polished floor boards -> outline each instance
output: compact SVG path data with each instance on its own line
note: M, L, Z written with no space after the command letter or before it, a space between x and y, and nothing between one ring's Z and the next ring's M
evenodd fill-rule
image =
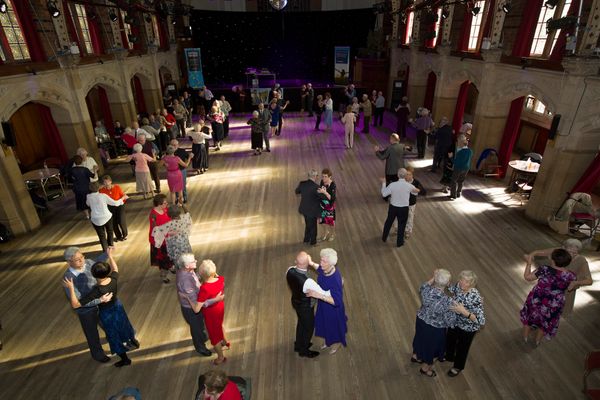
M372 129L371 135L357 134L353 150L344 149L343 127L338 121L331 132L313 132L313 120L290 114L282 136L272 139L272 152L252 157L244 118L233 118L230 138L220 152L211 151L209 173L188 178L189 204L194 222L191 244L198 259L212 258L226 281L225 325L232 347L223 366L227 373L251 378L254 399L447 399L579 399L585 352L600 347L599 284L580 290L574 315L561 322L558 336L536 349L521 343L518 313L531 285L522 279L524 252L557 245L561 238L547 228L526 219L519 201L502 192L504 183L469 175L462 198L451 203L439 189L439 176L428 172L429 160L410 160L430 194L418 202L414 233L403 248L396 249L391 239L384 245L379 238L388 207L379 194L383 163L374 156L373 145L385 145L395 121L387 115L384 128ZM140 388L144 399L193 399L197 376L211 367L208 359L194 355L188 330L180 313L174 283L162 284L155 269L150 268L147 236L150 201L134 196L127 206L129 241L117 243L117 258L121 271L119 294L140 339L141 349L130 353L133 365L121 369L91 361L77 318L68 305L59 282L66 267L60 256L66 246L78 245L91 257L101 250L91 224L76 213L72 194L53 203L41 229L0 246L0 314L4 347L0 354L0 383L2 399L105 399L127 385ZM320 248L331 246L339 252L339 268L345 280L345 300L348 317L348 347L331 356L324 352L314 360L299 358L292 349L296 321L284 275L302 245L303 224L294 190L309 168L331 167L338 189L336 240L307 249L317 259ZM454 379L445 375L451 364L436 364L437 376L434 380L418 374L418 366L409 362L420 285L440 266L455 273L468 268L478 273L487 313L487 326L476 336L465 371ZM108 171L131 194L136 186L128 165L115 164ZM599 254L586 250L596 280L600 272ZM321 345L320 338L314 338L315 349Z

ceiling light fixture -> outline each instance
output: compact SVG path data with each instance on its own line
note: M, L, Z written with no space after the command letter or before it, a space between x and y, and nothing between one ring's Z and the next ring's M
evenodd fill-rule
M447 19L449 17L450 13L448 8L444 7L442 10L441 17L443 19Z
M7 13L8 7L5 0L0 0L0 13Z
M504 3L501 8L504 13L508 14L510 12L511 6L510 1L509 3L508 1Z
M110 19L112 22L116 22L118 19L118 17L114 9L111 9L108 14Z
M479 11L480 13L481 8L479 7L473 7L471 10L472 15L474 16L478 15Z
M59 17L61 13L59 9L57 7L55 1L50 0L48 1L47 2L47 8L50 14L53 18L57 18Z

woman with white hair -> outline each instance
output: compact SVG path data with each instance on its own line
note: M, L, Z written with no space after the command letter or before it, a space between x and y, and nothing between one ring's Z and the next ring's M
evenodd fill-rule
M210 126L203 121L205 120L201 120L194 125L194 129L188 134L192 139L192 152L194 155L192 158L192 168L196 170L198 174L203 174L208 168L209 164L206 140L211 138L210 131Z
M89 157L87 150L83 148L78 148L75 154L82 158L82 162L81 165L91 171L94 175L90 180L90 182L98 182L98 175L97 173L98 169L98 165L96 161L91 157Z
M224 356L223 351L223 347L230 348L230 342L225 339L225 335L223 327L224 313L224 301L220 301L205 307L207 300L215 298L224 294L224 278L216 273L216 266L213 261L204 259L199 267L199 273L201 285L196 299L191 299L189 295L185 297L195 313L202 312L210 341L214 348L218 356L213 362L215 366L223 363L227 360Z
M251 128L251 149L254 150L253 155L261 155L263 147L263 143L264 123L260 120L259 116L259 112L255 110L252 114L252 118L247 121L247 123Z
M143 193L144 199L151 198L153 190L152 185L152 181L148 162L156 161L156 156L152 157L142 152L143 148L140 143L136 143L133 147L133 153L126 158L127 163L132 160L135 162L136 192Z
M319 264L315 263L309 258L309 265L317 271L318 275L317 283L325 291L329 291L330 295L321 294L313 290L308 290L306 295L315 298L319 299L317 310L315 316L315 335L324 338L324 343L322 349L330 347L329 354L335 354L342 345L346 347L347 319L343 299L343 279L336 265L338 260L337 252L331 248L326 248L321 250Z
M453 301L444 291L450 282L451 276L450 272L444 269L436 269L431 279L421 285L420 290L422 305L417 313L416 320L415 335L413 341L413 353L410 362L421 363L420 373L429 377L435 377L436 373L433 369L433 365L434 359L444 360L445 348L446 329L455 325L456 315L451 309Z
M179 157L175 153L177 149L174 145L167 146L166 155L160 160L160 164L165 166L167 170L167 180L169 188L171 201L172 205L176 203L177 199L179 199L180 204L183 204L183 198L184 182L183 175L179 167L187 168L189 165L194 155L193 152L185 162Z
M592 285L593 282L588 262L585 257L579 254L583 246L580 240L569 238L562 243L562 248L570 254L572 259L567 268L576 275L576 280L570 283L565 294L565 302L562 313L563 317L567 316L573 311L576 291L579 287ZM556 248L549 249L537 250L525 255L526 262L533 263L535 257L540 257L549 258Z
M485 318L483 304L483 300L479 292L475 287L477 283L477 276L473 271L465 270L460 272L459 277L459 281L455 284L449 287L449 291L453 294L455 303L451 308L457 314L456 326L448 329L446 336L446 341L445 360L454 362L453 367L447 372L450 377L456 377L464 368L470 347L475 335L485 323Z

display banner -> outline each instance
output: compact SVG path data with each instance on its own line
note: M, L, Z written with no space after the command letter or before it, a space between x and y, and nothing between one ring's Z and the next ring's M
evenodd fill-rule
M334 52L334 65L335 71L334 76L336 84L344 85L348 84L349 79L350 59L350 47L346 46L336 46Z
M188 86L194 89L199 89L204 86L204 82L202 70L201 57L201 52L200 48L186 48L185 51L186 60L188 72Z

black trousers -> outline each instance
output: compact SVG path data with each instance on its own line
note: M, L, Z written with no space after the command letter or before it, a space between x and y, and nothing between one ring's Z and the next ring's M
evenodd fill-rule
M279 117L278 126L276 131L276 135L279 136L281 133L283 123L284 119L283 115L283 111L281 111Z
M374 113L374 117L373 126L382 126L383 122L384 110L386 109L382 108L375 108Z
M397 124L397 132L396 132L400 137L401 138L405 138L406 136L406 127L407 121L403 119L399 118L398 117Z
M112 214L113 227L114 233L117 239L120 240L128 236L128 231L127 226L125 209L124 205L120 206L110 206L109 204L108 208Z
M200 312L196 314L191 308L180 307L183 316L186 322L190 328L190 332L195 350L198 352L207 350L205 343L208 337L206 332L204 320L202 313Z
M83 331L86 338L91 355L93 359L99 361L103 359L106 355L101 345L98 331L99 319L97 307L90 307L77 313Z
M440 150L434 150L433 162L432 166L432 170L435 170L440 167L444 167L446 163L445 164L446 153Z
M314 98L308 97L307 96L306 107L306 111L308 112L308 116L311 117L313 116L313 106Z
M317 218L304 215L305 222L304 243L310 243L311 245L316 244L317 240Z
M156 190L160 193L160 179L158 173L158 162L148 162L148 166L150 171L151 176L154 181Z
M364 113L363 116L363 126L362 133L369 133L369 125L371 117L372 116L364 116Z
M104 225L98 226L92 223L93 226L96 231L100 241L103 251L106 252L108 247L114 245L113 228L112 216Z
M395 219L399 220L398 221L397 246L399 247L404 244L404 234L409 211L409 207L396 207L390 204L388 210L388 215L386 220L384 224L382 239L385 242L387 239L391 228Z
M390 183L395 182L399 180L399 178L397 174L389 175L387 173L385 177L386 181L386 185L387 187ZM386 196L388 197L383 197L384 200L387 201L389 200L390 196Z
M186 118L176 119L176 123L179 129L179 132L178 137L185 137L186 133L185 127L186 123Z
M464 369L469 350L475 335L478 332L471 332L465 331L459 328L450 328L447 330L446 341L446 351L445 356L446 360L455 362L454 363L453 367L460 370Z
M159 149L163 154L165 152L169 142L171 138L170 135L169 131L165 130L159 132L158 145Z
M416 135L417 141L418 158L424 158L427 139L427 135L426 132L422 130L418 130Z
M320 125L322 116L322 113L317 113L316 116L316 121L315 130L319 130Z
M296 337L294 345L294 350L300 354L307 354L310 348L314 329L314 311L313 307L300 306L294 308L296 312L297 316Z
M229 133L229 117L227 116L228 117L224 118L223 124L224 138L227 138Z
M464 180L465 180L468 170L463 171L455 169L452 174L450 185L450 196L455 198L460 196L462 189Z

